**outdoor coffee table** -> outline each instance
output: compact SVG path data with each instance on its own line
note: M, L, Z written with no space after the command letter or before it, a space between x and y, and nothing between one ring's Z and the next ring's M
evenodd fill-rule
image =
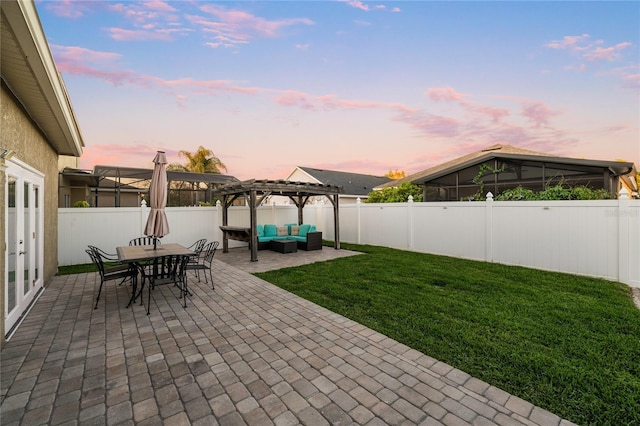
M270 243L270 249L282 253L290 253L297 252L297 242L293 240L281 239L283 240L272 240Z

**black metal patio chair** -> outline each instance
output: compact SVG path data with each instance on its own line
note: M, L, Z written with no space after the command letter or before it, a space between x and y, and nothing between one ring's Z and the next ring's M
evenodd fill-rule
M197 263L187 263L187 270L192 270L196 271L196 275L200 283L199 271L202 270L205 277L205 283L208 283L207 276L207 270L212 283L212 289L216 289L215 288L212 276L212 262L217 248L219 244L219 241L212 241L205 246L203 250L203 254Z
M143 282L142 286L144 286L144 281L148 280L148 292L147 315L150 315L151 291L160 285L169 284L173 284L178 288L180 293L179 298L183 298L183 307L186 308L186 300L189 293L187 285L186 272L186 266L189 260L189 255L169 255L155 258L149 268L139 267L143 277Z
M142 237L138 237L131 240L130 239L129 245L131 246L150 245L154 245L154 238L157 244L161 244L161 240L157 238L150 236L144 236Z
M190 255L189 263L192 264L198 263L199 260L202 253L207 240L205 239L200 239L196 241L191 245L187 247L187 248L195 253L191 257Z
M85 250L98 270L101 280L94 309L97 309L98 304L101 294L102 287L106 281L116 280L120 280L120 285L129 279L133 282L136 278L137 274L137 270L133 266L121 264L111 265L107 265L108 263L115 262L118 260L116 255L108 253L97 247L89 245L87 250Z

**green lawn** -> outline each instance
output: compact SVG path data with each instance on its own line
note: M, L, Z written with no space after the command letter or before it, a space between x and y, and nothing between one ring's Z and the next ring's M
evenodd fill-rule
M576 423L583 425L640 425L640 312L633 303L628 286L619 283L558 273L403 251L380 247L343 244L343 248L361 251L367 254L264 273L255 274L280 287L373 329Z

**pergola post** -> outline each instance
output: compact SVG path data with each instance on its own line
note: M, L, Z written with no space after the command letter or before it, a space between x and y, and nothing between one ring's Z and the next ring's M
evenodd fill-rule
M228 223L228 200L229 196L228 195L224 195L222 204L223 208L222 215L222 225L227 227ZM228 238L227 234L223 231L223 251L224 253L228 253Z
M257 205L256 201L257 193L255 189L251 189L249 193L250 222L250 237L251 261L254 262L258 261L257 253L258 249L258 241L256 229L257 229Z
M334 208L334 249L339 250L340 248L340 239L339 216L339 197L338 193L333 195L334 200L333 204Z
M300 195L298 195L298 200L297 204L298 210L298 225L299 225L303 224L303 211L304 205L303 201L303 197L300 193Z

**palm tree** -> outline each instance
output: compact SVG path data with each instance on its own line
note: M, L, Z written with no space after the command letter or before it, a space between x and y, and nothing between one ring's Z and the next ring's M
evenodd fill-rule
M220 174L222 169L226 172L228 167L210 150L200 146L197 151L193 154L187 151L179 151L179 157L186 157L189 161L183 166L186 171L200 173L211 173Z
M181 157L186 157L188 161L186 164L173 163L168 166L166 170L175 171L185 171L199 173L208 173L221 174L221 169L227 171L226 165L210 150L200 146L196 152L192 154L191 152L185 151L179 151L178 155ZM192 197L193 197L197 186L195 182L191 183ZM192 199L193 204L197 203L197 199ZM181 189L182 184L181 182L177 189Z

